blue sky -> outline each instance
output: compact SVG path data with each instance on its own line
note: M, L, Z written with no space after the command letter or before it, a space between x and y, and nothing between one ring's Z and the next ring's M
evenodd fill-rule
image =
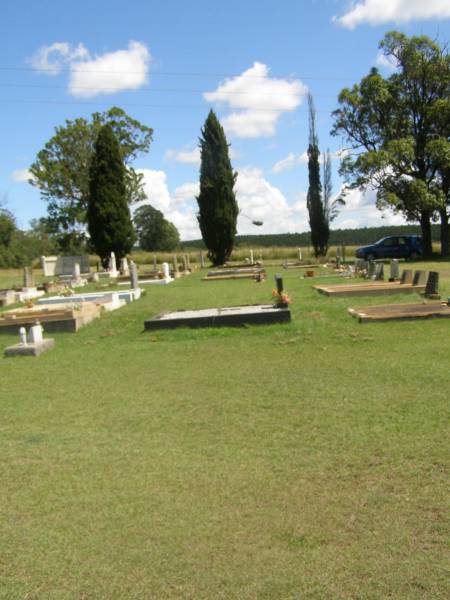
M116 105L155 130L150 152L134 163L144 173L148 200L178 226L184 240L200 237L195 218L198 180L198 135L210 108L217 111L231 145L232 165L239 174L235 188L242 214L237 225L239 233L301 232L308 229L306 206L307 168L305 157L308 130L306 93L309 89L315 100L320 147L333 152L334 190L337 194L342 183L337 174L342 141L329 135L339 90L360 80L374 64L387 76L390 68L378 55L378 44L386 31L397 29L409 35L426 34L444 44L450 37L450 3L446 0L307 0L190 0L128 0L39 0L4 0L0 9L1 25L0 101L2 108L0 179L0 201L16 215L19 226L26 228L30 219L45 215L46 203L40 199L39 192L27 183L27 169L41 148L65 121ZM354 227L403 222L400 216L379 213L374 206L374 193L353 192L333 227ZM264 226L255 230L250 219L263 220Z

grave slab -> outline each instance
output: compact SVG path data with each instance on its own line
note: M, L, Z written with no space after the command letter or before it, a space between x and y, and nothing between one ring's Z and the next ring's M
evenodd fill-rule
M389 294L416 293L420 293L425 290L425 285L418 285L414 286L410 284L402 284L398 282L377 282L375 281L371 283L355 284L344 284L313 286L318 292L328 296L338 297L341 296L372 296Z
M358 319L360 323L396 320L412 320L436 318L450 318L450 305L443 302L426 302L428 303L405 304L395 304L365 307L361 308L352 308L348 309L349 314Z
M75 332L88 323L100 316L102 309L102 305L91 302L76 305L64 304L53 306L37 306L30 308L21 308L7 311L0 313L0 333L11 333L18 332L21 327L28 326L32 326L38 321L43 325L45 332Z
M145 330L170 329L180 327L208 327L231 326L239 326L251 324L265 324L289 322L291 319L290 309L286 307L280 308L271 305L247 305L243 306L177 311L158 315L158 316L145 321Z

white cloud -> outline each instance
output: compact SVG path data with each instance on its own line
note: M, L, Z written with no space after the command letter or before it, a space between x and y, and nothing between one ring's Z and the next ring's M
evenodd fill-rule
M31 179L33 179L33 175L32 174L29 170L25 169L19 169L12 172L11 177L14 181L19 182L27 182Z
M221 83L215 91L203 93L204 99L209 102L215 102L228 105L232 109L237 109L223 119L222 123L226 131L238 137L249 138L274 135L276 126L279 118L284 112L292 111L300 105L307 90L306 86L299 80L293 80L270 78L268 66L256 61L253 66L240 75Z
M192 150L168 150L165 154L165 159L183 163L198 165L200 164L200 148L196 148Z
M303 231L307 228L306 201L290 204L281 191L265 179L262 170L250 166L239 171L235 187L236 195L240 211L238 222L238 234L279 233ZM253 220L263 221L263 226L258 228L251 224Z
M194 197L198 194L199 184L194 182L188 182L176 188L173 194L170 193L168 186L166 172L159 170L141 169L137 172L144 174L144 189L147 199L146 201L139 203L132 208L136 209L139 206L150 204L163 213L166 219L173 223L177 228L180 234L182 240L199 239L201 236L196 217L197 209L197 204Z
M146 83L151 56L146 46L140 42L130 41L127 49L103 54L91 60L83 60L70 63L71 71L69 83L69 91L72 95L80 97L90 97L100 94L114 93L120 91L137 89Z
M277 173L294 168L297 164L303 164L307 163L308 159L307 153L306 151L301 154L297 155L293 153L289 153L287 157L275 163L271 170L275 173Z
M375 60L375 64L383 68L388 71L392 72L396 70L398 66L396 59L390 55L386 56L380 49Z
M389 22L404 23L414 20L441 19L450 17L450 3L446 0L365 0L361 2L351 2L349 10L342 16L333 18L334 21L349 29L353 29L364 22L373 25L377 25Z
M82 43L75 47L73 47L66 42L57 42L49 46L41 46L29 61L33 68L41 73L51 76L58 75L64 67L73 61L89 58L89 53Z
M149 51L144 44L134 41L130 41L127 49L102 54L92 58L82 43L75 47L65 42L58 42L46 47L41 47L30 61L32 65L38 72L50 75L57 75L65 68L69 70L69 79L68 90L71 95L78 97L90 97L102 94L110 94L125 90L134 90L147 83L149 66L151 58Z
M391 211L381 211L376 208L376 193L373 189L365 192L358 190L351 190L345 197L346 205L342 207L338 217L333 221L332 228L337 229L368 227L387 225L401 225L406 224L404 217L400 214L395 214Z

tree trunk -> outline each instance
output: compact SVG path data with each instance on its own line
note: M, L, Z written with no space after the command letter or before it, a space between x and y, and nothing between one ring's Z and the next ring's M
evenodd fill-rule
M441 254L442 257L450 257L450 231L449 216L445 208L439 211L441 220L440 227L440 232Z
M431 224L431 212L428 210L423 210L420 214L420 223L422 234L423 258L432 258L432 247Z

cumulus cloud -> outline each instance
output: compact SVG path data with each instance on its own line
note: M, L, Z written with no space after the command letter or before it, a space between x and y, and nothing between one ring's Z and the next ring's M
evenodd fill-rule
M25 169L19 169L12 172L11 177L14 181L22 183L23 182L27 182L31 179L33 179L33 175L32 174L29 170Z
M150 53L146 46L140 42L130 41L127 49L110 52L92 57L87 49L81 44L75 47L65 42L58 42L48 46L41 47L30 61L32 65L38 72L50 75L58 75L64 68L69 70L69 79L68 90L71 95L78 97L91 97L101 94L109 94L121 91L137 89L147 83L149 66L151 58Z
M87 59L89 58L89 52L81 43L74 47L66 42L57 42L49 46L41 46L29 61L33 68L39 72L51 76L58 75L62 69L70 65L72 61Z
M227 132L238 137L251 138L274 135L278 120L283 113L295 110L301 104L303 97L307 91L306 86L299 80L293 80L270 78L268 66L256 61L253 66L240 75L221 83L215 91L203 93L205 101L228 105L232 112L221 121Z
M332 18L335 22L349 29L353 29L360 24L367 23L371 25L377 25L389 22L404 23L414 20L441 19L450 17L450 3L446 0L364 0L361 2L351 2L349 10L342 16Z
M200 148L196 148L192 150L168 150L165 154L165 159L168 160L189 164L200 165Z
M381 211L376 208L376 192L373 190L364 191L358 190L351 190L345 197L346 204L341 210L337 218L333 221L332 228L337 229L355 228L388 225L401 225L405 224L405 218L400 214L395 214L391 211Z
M182 240L197 239L201 237L196 217L197 209L197 204L195 198L198 193L199 184L194 182L188 182L176 188L172 194L169 190L166 173L162 170L140 169L138 172L143 174L144 189L147 200L135 205L133 209L146 204L150 204L163 213L165 218L173 223L177 228L180 234Z
M293 153L289 153L288 156L275 163L271 170L275 173L278 173L283 171L288 170L293 168L299 164L307 163L308 159L307 153L306 151L301 154L297 155Z
M396 59L392 55L387 56L380 50L377 55L375 62L376 65L390 72L392 72L396 70L398 66Z

